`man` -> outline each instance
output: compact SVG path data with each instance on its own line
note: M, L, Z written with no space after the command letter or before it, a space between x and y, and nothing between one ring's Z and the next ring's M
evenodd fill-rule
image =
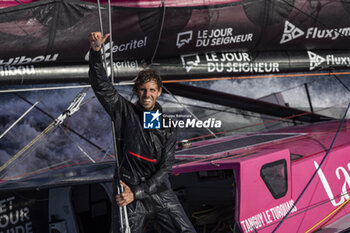
M97 97L107 112L115 123L118 152L120 163L121 183L124 188L124 192L115 197L119 206L127 206L129 221L132 233L140 233L144 231L146 221L154 225L154 228L163 233L195 232L183 209L176 196L171 189L168 177L172 170L172 165L174 161L174 156L176 140L176 134L174 129L143 129L143 111L157 111L161 112L161 107L156 101L162 91L160 76L152 70L145 70L140 72L137 77L134 87L134 91L138 98L137 104L133 104L122 97L113 86L107 76L102 64L101 51L100 53L101 46L109 36L108 34L103 37L100 32L94 32L90 34L90 41L91 47L89 65L90 65L89 76L90 82Z

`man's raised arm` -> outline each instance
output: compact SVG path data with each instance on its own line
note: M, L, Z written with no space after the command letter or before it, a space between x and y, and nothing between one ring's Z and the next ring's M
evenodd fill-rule
M101 32L92 32L89 36L90 45L91 47L90 51L89 64L89 81L94 91L96 96L112 119L114 119L114 114L115 103L118 101L119 97L118 93L111 82L107 76L105 69L103 66L101 51L101 47L106 40L110 34L106 34L103 38Z

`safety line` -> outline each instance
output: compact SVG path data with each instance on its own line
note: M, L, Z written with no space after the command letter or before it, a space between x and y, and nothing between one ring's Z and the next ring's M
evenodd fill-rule
M334 210L324 218L321 220L316 224L304 233L309 233L311 231L327 219L336 212L339 212L337 213L333 216L332 217L332 218L336 216L340 211L343 208L349 203L350 199L347 199L346 201ZM317 228L316 230L318 230Z
M266 78L275 78L294 77L300 77L319 76L329 76L334 74L341 75L349 75L350 73L350 72L339 72L335 73L331 72L326 72L322 73L304 74L290 74L270 75L258 75L246 76L230 77L212 78L208 78L188 79L168 80L164 80L163 83L170 83L185 82L189 82L208 81L227 80L234 80L247 79Z
M23 114L5 131L0 137L0 139L8 133L20 120L24 118L24 116L25 116L40 102L38 101L36 102Z
M256 126L269 124L272 123L277 122L288 119L292 119L296 117L309 115L310 114L314 114L311 112L306 112L302 113L285 117L279 118L272 120L266 121L259 123L254 124L240 127L228 130L217 132L214 134L218 135L230 132L239 130ZM187 139L185 139L190 141L199 139L209 137L212 135L210 134L206 134L208 135L204 135ZM314 112L315 113L320 112L325 110L330 109L336 106L339 106L340 104L337 105L320 109ZM178 144L181 141L177 141Z
M162 23L161 21L160 29L158 37L156 46L153 54L151 60L151 64L152 66L156 53L157 53L160 41L163 30L164 23L165 19L165 15L166 9L164 0L162 0L161 5L163 8Z
M54 120L47 128L38 135L29 143L18 152L10 159L0 167L0 173L5 169L14 161L19 157L28 149L34 144L43 136L49 133L58 126ZM2 178L2 175L0 175L0 178Z
M171 92L164 86L163 85L164 90L166 90L177 102L179 104L193 117L197 120L199 121L200 119L191 111L180 101L177 99L175 95ZM212 136L216 138L217 137L215 133L211 130L210 131L209 127L205 127L205 128L210 134Z

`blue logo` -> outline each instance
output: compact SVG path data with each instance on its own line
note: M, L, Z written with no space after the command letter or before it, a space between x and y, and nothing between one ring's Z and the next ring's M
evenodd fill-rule
M143 113L143 128L146 129L160 129L161 125L161 117L162 113L159 112L159 110L155 111L157 112L153 111L148 111Z

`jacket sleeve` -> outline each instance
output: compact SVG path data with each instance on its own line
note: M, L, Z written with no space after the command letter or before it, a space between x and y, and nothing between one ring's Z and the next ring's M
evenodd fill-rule
M157 171L154 175L144 182L139 184L131 188L134 194L135 199L143 199L147 197L151 194L157 193L160 187L164 187L168 181L168 177L171 173L175 158L176 140L177 138L176 131L173 127L170 132L167 136L167 140L163 149L163 155Z
M112 119L113 121L115 117L114 115L116 104L121 98L109 79L103 66L101 52L90 49L89 66L89 81L94 91L96 96L105 109Z

